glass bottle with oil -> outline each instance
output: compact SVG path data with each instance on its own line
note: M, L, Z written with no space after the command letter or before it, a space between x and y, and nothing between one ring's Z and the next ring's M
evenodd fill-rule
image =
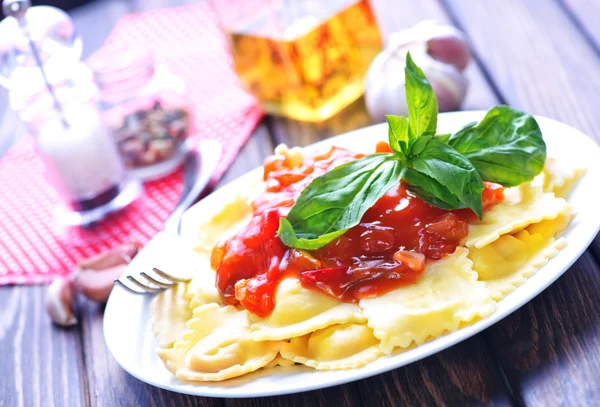
M383 46L369 0L316 0L242 1L212 0L218 13L229 40L235 69L244 85L259 101L266 112L306 121L320 121L330 117L360 97L364 90L364 76L371 62Z

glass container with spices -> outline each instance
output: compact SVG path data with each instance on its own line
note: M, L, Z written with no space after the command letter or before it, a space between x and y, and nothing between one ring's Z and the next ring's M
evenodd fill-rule
M96 106L96 89L91 72L80 60L82 45L68 16L58 8L43 6L30 7L29 0L3 0L3 11L8 17L0 23L0 83L8 88L10 104L24 123L34 139L36 147L46 166L46 173L52 184L61 194L66 205L59 206L57 213L61 222L72 225L84 225L98 221L108 214L124 207L133 201L141 192L140 183L129 181L115 143L102 121Z
M171 72L166 66L156 63L151 51L139 47L117 48L108 47L92 57L90 64L100 91L99 104L104 121L111 130L127 168L133 177L146 180L158 178L175 170L182 161L188 146L187 140L191 127L191 114L183 80Z

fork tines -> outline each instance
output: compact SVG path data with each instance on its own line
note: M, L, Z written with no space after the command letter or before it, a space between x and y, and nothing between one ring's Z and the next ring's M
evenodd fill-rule
M137 294L142 294L157 293L170 288L178 283L184 283L190 281L190 279L179 278L169 274L157 268L152 268L153 274L154 275L144 272L139 273L141 278L132 276L130 275L126 276L127 280L140 289L135 289L121 280L123 276L116 280L115 283L121 286L130 292Z

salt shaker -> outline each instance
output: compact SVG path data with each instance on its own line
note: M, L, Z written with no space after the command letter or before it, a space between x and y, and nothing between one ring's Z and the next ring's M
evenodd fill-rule
M62 195L65 204L56 212L61 222L72 225L82 225L98 221L109 213L122 208L132 202L142 192L139 183L128 180L123 163L111 134L104 125L96 106L97 89L91 72L87 66L80 61L82 44L68 15L57 8L45 6L30 7L29 0L3 0L3 10L7 17L0 24L0 83L8 88L10 103L33 136L38 151L45 163L49 180Z

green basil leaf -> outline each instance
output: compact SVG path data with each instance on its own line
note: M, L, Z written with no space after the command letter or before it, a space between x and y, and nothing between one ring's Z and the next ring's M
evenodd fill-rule
M451 136L451 134L439 134L435 136L436 138L437 139L445 143L447 143L449 139Z
M408 122L407 117L391 115L385 115L388 125L388 136L390 148L398 155L402 158L408 156L408 146L409 142L408 127Z
M438 106L436 98L432 88L429 82L422 71L413 61L409 52L406 57L405 76L405 90L409 119L409 137L411 141L423 135L435 135L437 124Z
M504 186L512 187L531 180L543 169L546 157L546 147L538 124L532 116L507 106L496 106L490 110L479 124L471 123L451 136L446 142L470 161L484 180L498 183Z
M477 171L467 158L464 157L450 146L432 137L431 137L418 156L414 157L412 161L415 170L434 179L440 184L448 189L451 193L455 195L461 204L473 210L480 219L482 216L482 192L484 188L483 182Z
M427 136L422 136L414 140L412 144L411 144L409 156L411 158L418 156L424 151L428 144L433 138L433 136L425 135Z
M407 168L404 173L403 180L412 192L416 194L420 198L432 205L440 208L450 210L459 208L462 206L456 195L455 195L447 188L434 179L424 174L412 169Z
M278 235L284 244L289 247L308 250L315 250L325 245L344 233L350 228L357 225L366 211L393 186L399 182L402 177L404 168L402 164L394 154L373 154L337 167L330 171L316 178L305 188L285 219L281 219Z

